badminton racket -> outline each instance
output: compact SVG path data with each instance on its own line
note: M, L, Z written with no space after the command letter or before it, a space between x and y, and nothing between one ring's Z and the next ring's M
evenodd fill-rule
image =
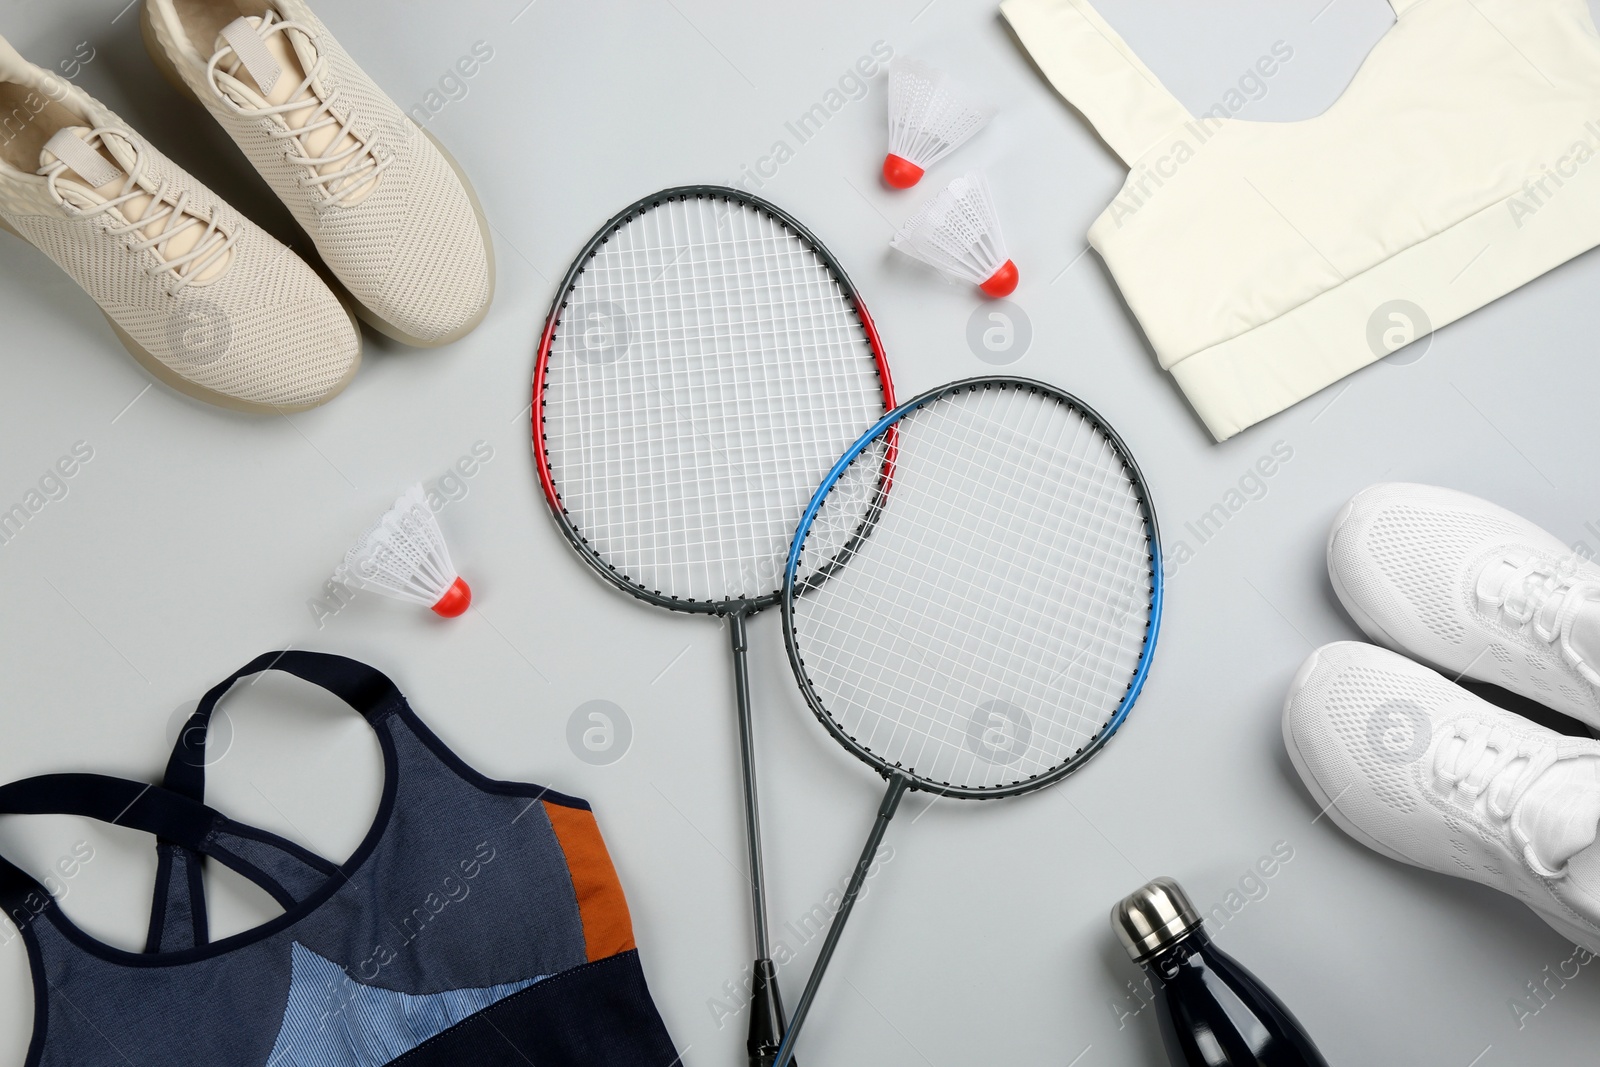
M844 450L894 406L889 370L873 322L844 271L818 240L788 214L760 199L726 187L668 189L626 208L590 240L563 281L540 342L533 386L534 452L545 497L565 537L593 570L616 587L655 606L727 619L732 654L756 954L747 1049L752 1064L770 1064L785 1025L769 944L746 655L746 619L779 601L789 540L814 490Z
M834 739L888 780L886 794L775 1060L785 1067L890 821L908 790L968 800L1016 796L1059 782L1097 754L1129 714L1147 675L1159 627L1162 591L1158 529L1145 482L1115 431L1081 401L1044 384L1014 377L958 382L917 397L890 413L843 454L806 508L788 555L782 603L786 643L794 673L807 702Z

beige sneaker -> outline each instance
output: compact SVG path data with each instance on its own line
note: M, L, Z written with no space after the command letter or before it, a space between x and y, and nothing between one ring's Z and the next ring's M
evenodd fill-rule
M489 228L468 181L448 154L373 83L301 0L144 0L142 17L145 42L157 64L180 89L198 98L234 139L314 241L325 262L359 303L358 314L378 331L410 345L431 346L452 342L474 329L487 313L495 283Z
M0 226L43 250L97 302L125 346L151 374L181 392L220 405L251 411L296 411L322 404L342 390L360 365L360 333L346 308L309 266L156 150L108 109L71 84L29 63L0 38L0 113L13 117L0 136Z

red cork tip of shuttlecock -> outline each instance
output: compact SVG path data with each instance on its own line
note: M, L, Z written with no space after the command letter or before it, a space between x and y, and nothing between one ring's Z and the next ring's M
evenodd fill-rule
M903 189L913 186L921 179L925 172L923 168L900 156L892 153L886 156L883 166L883 177L892 188Z
M459 576L451 586L433 606L432 611L444 618L454 618L464 614L470 605L472 597L470 586Z
M1019 284L1019 272L1014 262L1008 259L998 270L978 287L987 295L994 298L1003 298L1014 292Z

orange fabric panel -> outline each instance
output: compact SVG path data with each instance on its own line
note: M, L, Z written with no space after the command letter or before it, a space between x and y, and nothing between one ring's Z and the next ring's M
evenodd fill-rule
M566 860L577 899L589 962L603 959L635 948L630 916L621 886L592 812L543 801L544 806Z

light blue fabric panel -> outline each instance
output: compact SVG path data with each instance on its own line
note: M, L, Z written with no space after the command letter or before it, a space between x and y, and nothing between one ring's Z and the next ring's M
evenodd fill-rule
M356 982L338 965L296 942L292 947L292 977L281 1027L268 1062L269 1067L382 1067L431 1038L501 1000L544 979L546 975L497 986L414 995Z

